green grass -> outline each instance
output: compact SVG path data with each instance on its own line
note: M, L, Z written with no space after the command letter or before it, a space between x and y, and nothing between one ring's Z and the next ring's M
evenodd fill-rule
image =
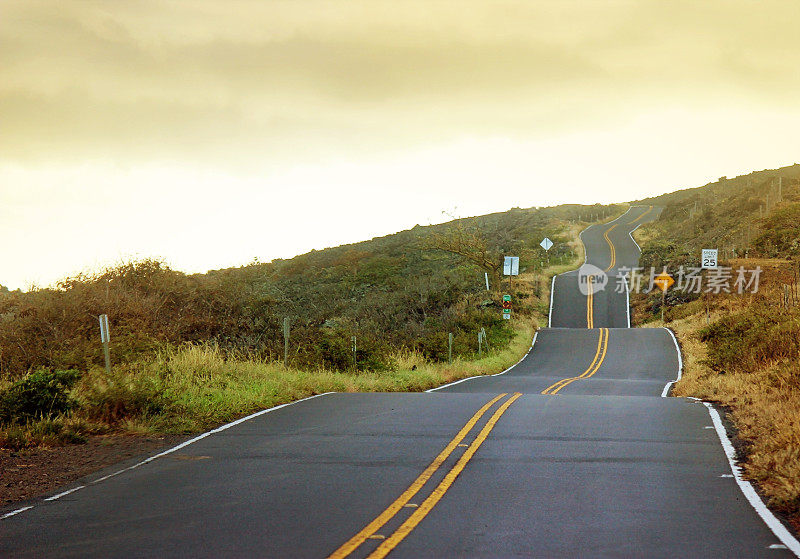
M243 356L233 359L211 344L190 345L161 353L151 360L116 367L110 377L103 369L94 368L82 377L72 393L77 405L71 414L0 428L0 446L15 449L34 446L57 446L83 441L87 435L111 432L138 434L194 433L231 421L253 412L325 392L418 392L466 377L500 372L517 362L528 350L535 329L529 321L521 320L514 324L514 337L505 349L485 354L483 358L471 360L455 358L452 364L432 362L415 353L406 352L393 356L396 367L388 371L343 373L324 369L308 370L283 367L281 363Z
M452 364L426 357L420 352L397 350L387 358L390 367L376 371L344 371L318 366L285 366L259 354L222 348L212 342L183 345L145 354L116 365L111 374L96 365L83 374L69 395L74 405L71 413L6 426L0 430L0 447L55 446L83 440L87 435L108 433L151 434L193 433L211 428L257 411L325 392L419 392L467 377L501 372L520 360L528 350L535 330L548 319L550 279L554 275L576 268L584 260L584 247L577 236L585 223L566 224L565 233L575 257L572 261L525 273L514 280L515 308L512 339L490 331L489 342L494 346L479 359L472 353L456 356Z
M413 353L395 354L396 369L390 371L349 373L335 372L323 369L305 370L284 367L279 363L247 358L225 359L219 350L209 345L188 346L179 350L162 354L148 366L145 372L164 383L164 394L173 404L172 411L148 418L156 428L167 426L172 430L189 431L205 428L225 422L255 411L326 392L375 392L422 391L466 377L500 372L518 361L529 348L533 330L529 324L522 322L515 325L515 336L507 348L475 360L454 359L452 364L432 363Z

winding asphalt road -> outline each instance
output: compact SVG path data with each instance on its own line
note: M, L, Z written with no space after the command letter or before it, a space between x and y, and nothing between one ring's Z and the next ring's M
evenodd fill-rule
M326 394L268 411L224 427L146 463L118 466L63 490L64 495L0 511L0 557L384 557L752 557L794 557L758 515L737 484L706 405L698 401L661 397L666 385L679 374L679 355L671 334L665 329L628 329L627 292L617 290L613 276L622 266L635 266L640 252L628 233L641 222L657 217L657 208L634 207L616 221L588 228L582 235L590 263L613 277L606 286L590 283L591 296L580 292L578 272L556 277L550 327L539 332L527 357L504 374L470 379L421 394Z

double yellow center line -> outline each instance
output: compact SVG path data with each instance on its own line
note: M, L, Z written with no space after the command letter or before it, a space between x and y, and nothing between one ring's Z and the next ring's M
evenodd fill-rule
M616 249L608 234L617 227L618 223L614 223L604 232L603 236L609 246L610 252L610 262L608 266L604 271L607 272L616 266ZM591 329L593 326L593 289L590 281L588 288L587 303L587 327ZM653 210L654 206L649 206L648 209L630 223L632 224L638 222Z
M604 271L608 271L616 265L616 250L614 245L609 237L609 233L619 224L613 223L604 233L604 237L609 246L611 255L610 262L609 266ZM641 220L654 209L654 206L649 206L648 209L639 216L630 222L631 225Z
M615 266L616 262L616 252L615 247L610 238L609 239L609 234L618 224L615 223L608 228L604 233L604 237L609 246L610 250L610 264L604 271L608 271Z
M643 218L649 213L653 210L654 206L649 206L647 210L644 212L638 217L632 221L631 220L631 224L635 223L639 221Z
M576 377L569 377L558 381L541 392L541 394L551 395L557 393L566 386L580 379L585 379L594 375L602 364L606 355L608 343L609 332L609 328L601 328L599 334L597 349L593 360L585 372Z
M587 309L586 314L587 324L587 328L592 329L593 327L593 276L590 275L587 279Z
M425 517L444 495L492 430L499 419L506 411L522 394L515 392L501 404L470 444L456 463L422 503L417 506L412 514L388 537L377 534L378 530L397 515L426 484L453 452L459 447L461 442L472 430L484 414L496 403L508 395L506 392L493 398L477 411L434 460L402 494L369 524L328 557L338 559L346 557L355 551L368 539L383 539L382 543L367 558L382 558L389 554Z

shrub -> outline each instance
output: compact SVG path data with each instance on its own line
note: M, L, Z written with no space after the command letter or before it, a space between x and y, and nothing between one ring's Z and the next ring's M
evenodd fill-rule
M708 354L706 362L712 368L718 371L748 371L755 370L769 363L786 359L795 361L800 355L800 325L797 318L787 314L777 313L771 309L753 309L748 311L727 316L700 331L700 340L707 342Z
M763 232L753 243L754 247L762 254L769 257L776 257L797 256L800 252L800 208L800 204L792 204L786 207L778 209L763 222Z
M14 383L0 394L0 422L7 423L22 423L36 419L48 418L68 412L74 406L74 402L69 396L69 391L81 375L77 370L58 370L40 369L35 372Z
M109 376L104 370L96 369L88 374L77 390L77 396L80 400L82 413L89 419L104 422L112 425L128 418L157 415L167 410L172 403L162 392L154 378L143 375L136 375L129 372L115 370Z
M0 448L4 448L14 450L19 450L28 446L29 442L24 429L19 426L13 425L0 431Z

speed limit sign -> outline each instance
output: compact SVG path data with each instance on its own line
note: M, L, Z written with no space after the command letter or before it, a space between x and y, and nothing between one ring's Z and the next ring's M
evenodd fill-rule
M701 260L701 268L706 269L711 269L717 267L718 254L718 249L702 249Z

